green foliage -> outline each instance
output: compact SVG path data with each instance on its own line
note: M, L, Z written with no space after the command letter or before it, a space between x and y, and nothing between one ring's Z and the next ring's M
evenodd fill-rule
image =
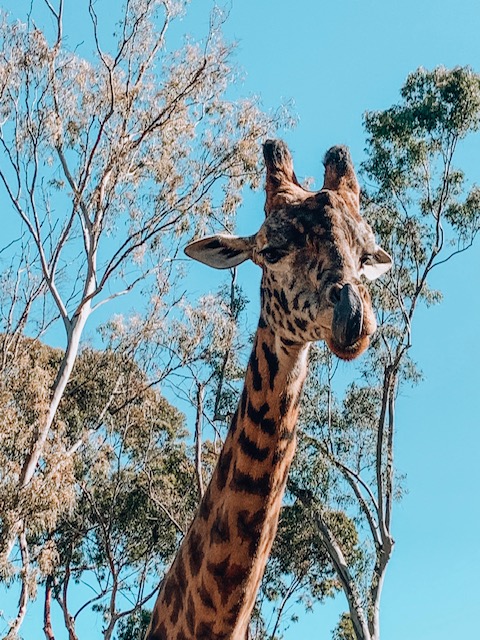
M347 613L343 613L336 628L335 629L332 636L333 640L357 640L352 623L350 617Z
M430 71L420 69L409 75L401 92L402 102L384 111L367 113L364 118L367 135L367 158L362 167L371 186L364 196L365 214L376 230L382 244L393 256L394 268L384 279L372 286L372 295L382 323L368 357L385 367L403 353L397 364L400 377L407 381L418 382L420 376L404 350L411 342L411 325L418 302L433 304L441 301L441 292L430 289L428 280L431 271L471 246L480 228L480 200L478 186L469 184L462 170L454 166L456 151L462 139L480 128L480 77L468 68L447 69L440 67Z
M61 358L61 352L34 341L26 339L14 340L11 336L0 335L0 348L2 370L0 380L0 413L2 417L2 427L0 435L0 503L2 507L0 513L0 535L16 516L16 490L18 478L21 474L24 454L34 440L40 424L49 408L49 389L55 377L55 370ZM59 421L58 428L47 441L41 476L25 491L23 496L25 513L32 531L37 532L52 526L59 511L69 508L73 500L72 484L73 480L73 469L72 460L65 456L67 445L64 439L64 424ZM0 574L9 575L10 567L4 563L0 568Z
M180 534L186 529L196 506L197 496L193 489L193 468L184 439L186 435L183 416L156 391L134 361L120 354L86 349L79 356L58 413L55 434L46 446L42 469L35 484L25 495L24 511L28 518L28 541L32 550L31 561L37 567L39 584L48 579L52 581L55 597L63 607L73 580L87 582L95 595L91 602L97 611L109 612L115 583L116 596L128 597L130 603L140 602L141 594L145 592L147 573L161 572L176 550ZM16 485L8 480L15 463L14 453L22 440L28 441L42 411L61 353L38 342L21 339L14 355L9 352L4 353L4 362L2 410L10 410L12 417L0 440L0 454L5 462L1 486L3 506L0 523L9 517L9 498ZM17 451L16 472L20 473L20 457Z
M90 350L80 355L61 412L67 425L94 425L94 432L76 456L76 501L70 512L61 516L57 528L47 536L57 547L58 563L53 574L59 600L62 586L68 587L68 579L87 581L95 594L95 606L107 615L107 622L113 622L109 615L112 599L120 594L138 605L148 577L163 570L176 550L179 538L186 529L196 506L197 495L193 488L193 466L183 439L186 434L183 417L150 386L145 376L132 361L114 354L98 353ZM117 592L112 591L113 583Z
M477 131L480 125L480 77L470 69L459 67L452 70L439 67L430 72L422 68L409 75L401 91L403 102L384 111L366 113L365 118L369 159L364 166L367 175L373 179L385 193L401 194L410 188L425 188L426 167L436 155L450 148L469 133ZM461 175L454 173L447 177L447 187L454 187Z
M142 609L128 616L119 622L118 629L117 640L143 640L151 617L151 611Z
M365 113L365 126L367 134L367 159L363 165L363 170L368 179L376 184L378 190L369 192L366 200L367 212L383 242L395 253L395 267L408 271L425 267L431 259L432 251L436 255L442 248L444 238L443 219L450 224L453 240L461 246L477 233L479 224L478 187L467 189L464 173L453 166L453 157L460 140L480 128L480 77L468 68L447 69L440 67L430 71L420 69L409 75L401 92L403 102L384 111Z

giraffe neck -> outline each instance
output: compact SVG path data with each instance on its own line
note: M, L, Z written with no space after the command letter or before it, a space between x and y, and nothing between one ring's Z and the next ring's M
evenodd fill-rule
M147 640L245 640L252 609L277 528L278 518L289 469L295 449L295 430L299 400L306 373L308 346L298 346L287 343L274 334L261 320L247 369L244 389L212 478L195 517L172 566L164 579L153 613Z

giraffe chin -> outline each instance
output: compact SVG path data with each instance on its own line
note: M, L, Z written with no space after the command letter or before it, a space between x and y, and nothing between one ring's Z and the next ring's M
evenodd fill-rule
M367 348L369 346L370 340L369 336L365 335L361 337L351 345L347 346L341 346L331 338L325 340L331 352L341 359L347 361L353 360L363 353Z

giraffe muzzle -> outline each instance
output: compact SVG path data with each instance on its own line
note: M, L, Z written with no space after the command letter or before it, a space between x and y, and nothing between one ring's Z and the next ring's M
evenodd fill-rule
M363 317L363 305L361 299L351 284L345 284L341 289L337 295L337 300L334 306L332 333L335 343L342 348L348 348L357 342L362 335Z

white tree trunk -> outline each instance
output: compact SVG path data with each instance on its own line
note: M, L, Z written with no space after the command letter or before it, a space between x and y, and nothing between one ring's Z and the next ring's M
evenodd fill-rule
M78 354L80 341L86 322L90 314L90 304L82 306L79 312L72 321L68 337L68 344L56 379L52 391L52 399L47 414L45 422L33 447L24 465L20 479L20 490L25 488L31 480L43 451L44 446L55 417L60 402L71 375Z

